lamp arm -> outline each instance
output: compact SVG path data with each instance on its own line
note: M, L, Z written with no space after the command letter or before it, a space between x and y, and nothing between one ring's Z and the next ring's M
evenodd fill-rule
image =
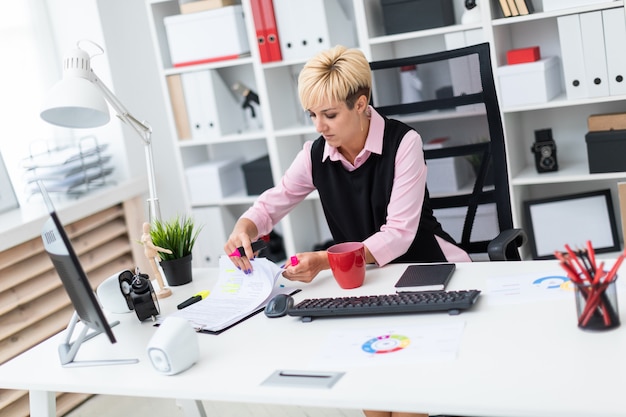
M92 69L91 72L91 82L99 88L106 100L115 110L119 119L132 127L134 131L138 134L144 145L146 162L148 173L149 199L148 198L149 214L149 223L152 224L154 220L161 220L160 208L156 190L156 185L152 147L152 138L151 140L152 129L146 122L142 122L132 115L106 85L100 80Z

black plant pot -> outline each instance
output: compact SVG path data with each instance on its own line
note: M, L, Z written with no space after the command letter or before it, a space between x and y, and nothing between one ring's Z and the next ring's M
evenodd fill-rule
M192 255L190 254L181 258L170 260L166 260L159 262L162 268L169 286L178 286L186 284L192 281Z

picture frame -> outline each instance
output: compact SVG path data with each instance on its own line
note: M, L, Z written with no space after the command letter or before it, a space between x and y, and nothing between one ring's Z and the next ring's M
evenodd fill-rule
M2 213L15 209L19 207L19 203L15 193L3 159L0 153L0 213Z
M573 249L585 247L587 241L590 241L596 253L606 253L620 250L620 246L610 188L596 191L523 201L526 230L533 259L555 259L554 251L564 251L566 243Z

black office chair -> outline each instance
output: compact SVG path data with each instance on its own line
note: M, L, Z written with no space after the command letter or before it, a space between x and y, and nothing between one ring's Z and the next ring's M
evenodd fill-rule
M430 197L433 209L465 207L466 211L459 245L470 254L488 254L491 261L521 260L520 248L527 238L523 230L514 228L511 210L503 128L495 88L490 58L489 43L485 43L463 48L404 58L371 62L374 80L372 103L381 114L410 123L411 115L434 111L446 112L465 111L457 106L468 106L483 102L488 126L489 141L424 150L426 162L439 158L466 157L472 155L480 162L471 192L460 194ZM457 60L453 65L459 65L459 57L465 61L468 74L478 71L481 79L470 93L455 95L451 86L443 86L434 91L424 93L424 99L397 104L402 95L400 83L401 71L429 66L431 75L439 77L447 70L450 75L450 60ZM478 207L485 204L495 204L499 234L492 239L473 241L472 234ZM488 177L493 179L493 185L485 185ZM423 85L429 87L430 81L424 78Z

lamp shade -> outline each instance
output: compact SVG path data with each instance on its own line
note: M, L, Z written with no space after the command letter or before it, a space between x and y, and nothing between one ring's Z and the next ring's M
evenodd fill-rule
M101 92L93 82L94 77L91 71L89 54L80 49L73 49L64 59L63 79L53 86L44 101L40 117L47 122L56 125L69 128L88 128L101 126L109 122L110 118L107 104Z
M47 122L56 125L69 128L88 128L101 126L109 122L110 118L107 104L96 86L89 81L83 78L64 78L53 86L46 99L40 115Z

